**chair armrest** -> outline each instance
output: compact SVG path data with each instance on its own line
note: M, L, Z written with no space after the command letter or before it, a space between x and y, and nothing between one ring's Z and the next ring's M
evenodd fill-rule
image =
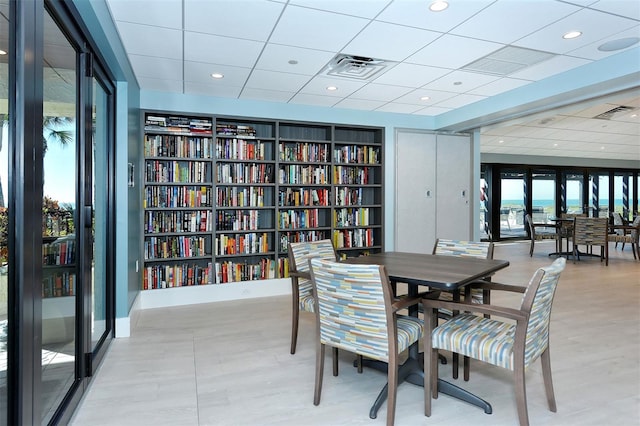
M436 299L440 296L440 291L439 290L435 291L429 291L420 293L414 296L403 295L395 299L392 303L392 310L395 312L409 307L415 305L419 303L424 299Z
M311 277L310 272L306 271L290 271L289 274L290 277L294 277L298 278L309 279L310 281Z
M470 312L474 312L507 318L518 321L527 320L529 315L520 310L511 308L492 305L466 303L460 302L460 303L428 299L423 299L422 303L426 314L427 309L448 309L452 311Z
M498 283L498 282L479 280L467 285L472 288L476 288L485 290L489 290L506 291L520 293L525 293L527 287Z

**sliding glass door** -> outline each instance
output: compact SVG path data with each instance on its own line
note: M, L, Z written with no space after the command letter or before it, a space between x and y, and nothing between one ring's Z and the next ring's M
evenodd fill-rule
M500 228L500 238L519 237L526 236L526 231L524 225L524 219L526 202L527 184L526 175L524 171L515 169L508 169L501 171L500 175L501 195L499 212Z
M534 170L532 173L532 191L531 216L535 223L549 223L549 218L556 217L556 171Z

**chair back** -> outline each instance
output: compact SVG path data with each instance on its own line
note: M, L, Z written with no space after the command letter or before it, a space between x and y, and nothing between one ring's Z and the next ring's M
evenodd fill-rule
M590 245L605 246L608 242L608 218L605 217L601 218L591 218L579 216L575 218L574 233L574 245Z
M622 225L625 223L624 222L620 213L616 212L612 212L611 215L613 220L613 224L616 225ZM622 229L618 229L614 230L614 234L622 235L624 234L624 230Z
M433 250L433 255L443 255L463 257L471 257L487 259L493 259L494 246L492 242L479 242L460 240L443 239L439 238L435 242Z
M316 258L330 259L335 261L337 257L332 241L328 239L324 240L290 243L288 247L289 267L289 272L309 272L309 264L308 262L310 258ZM300 300L312 295L312 284L310 279L301 278L297 280L298 294ZM312 311L312 306L307 309Z
M528 287L523 296L521 310L529 313L529 319L527 325L525 343L524 356L525 366L535 361L544 351L548 345L550 316L554 296L560 276L566 265L566 258L560 257L549 266L538 269L530 281Z
M631 237L633 241L637 244L638 244L640 231L640 215L637 215L631 225L632 226L636 228L631 231Z
M347 350L377 360L388 362L390 354L397 353L397 335L395 317L391 311L391 289L384 266L340 263L332 260L313 258L310 261L312 279L315 285L315 303L318 308L316 318L320 343Z

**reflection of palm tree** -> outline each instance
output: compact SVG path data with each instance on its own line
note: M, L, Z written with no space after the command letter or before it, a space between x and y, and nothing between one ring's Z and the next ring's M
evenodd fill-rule
M73 141L74 135L73 131L67 130L61 130L60 127L67 127L74 122L72 117L47 116L43 118L43 155L46 154L48 146L48 140L52 140L58 142L61 146L65 146L69 143ZM3 143L3 130L9 121L8 114L0 114L0 151L2 151ZM2 181L0 177L0 207L5 207Z

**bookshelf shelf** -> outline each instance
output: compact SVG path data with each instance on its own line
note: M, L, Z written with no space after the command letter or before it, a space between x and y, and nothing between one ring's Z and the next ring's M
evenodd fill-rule
M144 154L143 227L144 289L236 282L287 277L288 273L288 242L331 238L341 255L349 257L383 250L383 129L366 127L232 117L188 116L174 113L144 112Z

